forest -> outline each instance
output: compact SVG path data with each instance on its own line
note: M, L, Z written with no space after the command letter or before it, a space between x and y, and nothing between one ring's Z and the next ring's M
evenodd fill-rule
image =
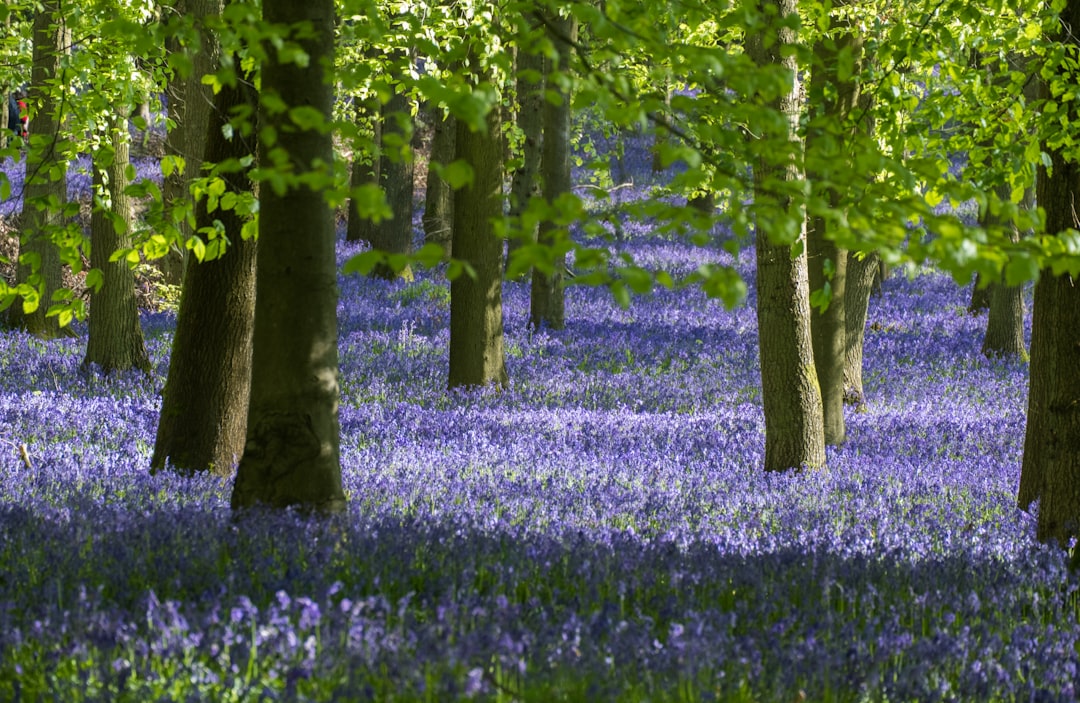
M1075 701L1080 673L1080 292L1079 151L1080 1L630 0L8 0L0 19L0 403L0 700L24 701Z

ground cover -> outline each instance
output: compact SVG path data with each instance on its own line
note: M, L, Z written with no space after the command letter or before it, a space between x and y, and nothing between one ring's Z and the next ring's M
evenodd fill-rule
M753 304L729 311L696 290L658 291L623 311L604 290L570 289L565 332L527 332L528 286L508 281L505 291L509 385L505 392L445 392L449 310L446 284L437 272L421 272L413 282L341 279L342 461L350 512L337 523L312 523L292 514L256 514L236 522L228 510L229 483L216 479L147 474L174 319L168 312L143 315L155 373L104 378L80 371L82 340L42 342L11 331L0 339L0 700L567 700L786 701L1075 700L1078 659L1077 597L1062 552L1035 543L1033 518L1015 508L1025 412L1026 365L987 361L979 352L984 319L966 315L967 293L931 269L891 277L871 306L866 352L867 411L849 415L849 443L829 453L828 468L805 474L765 475ZM656 240L639 224L627 223L614 247L679 273L708 260L730 261L751 281L752 251L737 258L674 239ZM342 242L341 260L357 251Z

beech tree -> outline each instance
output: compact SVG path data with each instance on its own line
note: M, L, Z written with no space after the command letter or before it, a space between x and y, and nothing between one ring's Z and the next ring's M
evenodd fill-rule
M824 466L825 457L821 399L810 336L810 312L805 243L806 229L805 206L799 194L801 150L798 127L803 103L794 48L798 23L796 0L765 0L759 5L767 26L747 37L746 50L759 68L778 67L773 84L761 87L762 105L779 113L780 117L770 121L771 137L787 138L788 147L783 153L763 152L753 165L757 296L757 310L762 391L765 420L765 470Z
M468 165L472 175L471 180L455 192L453 224L453 256L469 266L472 272L463 272L450 282L451 306L448 384L450 388L507 384L503 340L502 281L503 241L497 235L496 223L503 217L503 151L500 135L501 123L499 82L494 67L482 68L480 50L475 46L479 39L472 38L469 52L469 65L473 66L468 83L469 96L483 112L483 121L476 126L460 118L457 123L456 146L458 159Z
M263 20L289 33L267 51L262 64L259 118L260 212L251 385L244 450L239 464L231 500L234 509L262 504L274 507L296 506L322 514L344 511L346 503L341 481L337 328L337 299L334 213L322 192L333 185L333 143L330 128L333 88L330 82L334 51L334 2L325 0L296 3L291 0L263 0Z
M28 105L33 117L33 133L26 159L26 173L21 220L20 252L15 291L23 301L9 308L8 322L41 337L55 337L61 334L58 316L46 315L56 295L63 290L60 253L53 241L64 227L65 205L67 199L66 178L68 140L63 128L65 104L53 88L61 77L62 60L68 46L68 31L58 1L47 0L35 11L33 27L33 58Z
M571 98L568 73L571 44L576 41L577 25L574 16L563 17L552 13L546 21L558 58L545 61L544 82L546 99L541 110L543 131L541 170L542 178L542 194L545 201L552 203L571 190L570 151ZM536 329L547 327L558 330L565 326L565 297L564 290L565 248L558 238L568 236L565 228L546 217L539 225L537 241L555 251L549 268L547 262L533 267L530 303L530 326Z

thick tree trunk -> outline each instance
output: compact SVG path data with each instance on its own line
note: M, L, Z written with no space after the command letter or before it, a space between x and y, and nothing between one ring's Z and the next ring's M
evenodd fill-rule
M545 57L538 52L519 50L517 57L517 69L516 88L518 99L517 125L522 134L522 141L519 167L514 171L511 182L510 205L510 216L517 223L532 197L540 195L540 171L541 167L544 123L543 118L545 101L544 92L544 75ZM533 224L526 230L522 230L518 236L509 240L506 263L522 245L536 241L538 230L537 224Z
M408 98L400 84L391 98L382 108L380 140L379 181L386 194L387 202L392 212L392 217L381 221L372 229L370 241L372 248L395 254L408 254L412 249L413 230L412 225L414 182L414 162L410 144L412 130ZM372 271L372 275L390 280L398 276L412 279L409 268L396 274L390 267L379 265Z
M1044 270L1036 286L1034 296L1029 378L1028 414L1018 500L1020 507L1025 509L1039 501L1037 535L1043 541L1055 540L1064 548L1071 537L1080 535L1080 286L1068 275L1054 276L1051 270ZM1053 234L1080 226L1076 213L1080 210L1080 165L1062 150L1043 144L1043 151L1051 154L1051 170L1040 164L1036 178L1037 201L1046 211L1046 232ZM1064 30L1057 40L1075 46L1078 42L1070 28L1080 26L1080 1L1070 0L1060 15ZM1073 104L1065 102L1073 120L1077 118ZM1043 85L1043 97L1057 98Z
M174 208L171 218L183 239L160 260L158 265L167 283L178 285L182 283L186 256L183 242L193 233L188 218L194 214L187 210L191 202L189 190L191 182L200 176L206 145L208 125L214 99L211 87L201 82L202 76L215 72L220 62L220 48L214 33L206 29L204 22L207 17L220 15L224 6L223 0L176 0L175 7L176 14L191 17L201 41L198 46L181 47L175 39L170 51L187 51L191 53L192 71L190 76L172 78L167 88L167 105L168 117L175 125L168 135L165 144L165 154L184 158L184 169L175 171L163 181L163 198L166 208Z
M880 258L875 252L861 256L850 255L848 259L845 292L845 345L843 378L844 382L844 401L860 410L866 406L866 400L863 385L863 355L865 331L871 294L880 272Z
M794 224L805 238L805 207L785 191L800 179L797 134L801 105L796 59L792 50L797 39L793 30L775 24L797 12L797 0L762 0L759 6L773 25L747 37L747 54L760 66L781 66L790 72L792 90L769 104L787 117L785 134L792 147L786 163L774 163L762 156L754 165L754 206L756 219L757 303L760 360L765 423L765 469L771 471L824 466L825 458L821 396L814 363L810 332L809 291L805 251L795 257L791 241L780 241L779 233Z
M26 172L20 234L20 261L16 273L16 284L28 284L36 288L36 297L25 296L8 310L9 324L45 338L60 336L58 317L46 317L54 293L62 288L61 258L51 236L63 225L62 209L67 197L65 176L52 176L66 172L66 157L62 152L62 105L54 94L53 80L59 75L62 58L67 48L66 31L57 0L46 0L35 15L33 30L33 59L28 103L33 119L34 138L26 158ZM35 266L22 258L28 255L39 264ZM29 312L23 306L36 303L36 308Z
M164 468L167 463L184 473L210 471L220 475L231 475L244 447L246 419L251 378L251 352L255 298L256 243L240 237L244 221L233 209L208 213L204 199L197 206L196 227L212 226L215 219L221 222L230 243L223 257L201 262L193 257L185 269L177 323L151 463L153 471ZM238 131L228 140L221 129L233 108L247 103L253 109L257 101L254 91L239 85L235 88L224 87L214 99L214 111L207 127L206 160L216 163L252 155L256 146L243 140ZM241 193L252 190L247 171L222 174L229 192Z
M91 268L103 271L102 289L92 295L89 314L87 347L83 365L96 364L105 372L135 368L149 374L151 367L140 323L136 298L134 273L124 258L110 263L111 254L116 250L129 247L132 216L130 199L124 191L127 186L126 170L130 162L127 120L123 117L110 127L111 149L102 146L95 154L93 173L95 206L91 215ZM107 163L100 163L105 156Z
M989 285L990 299L986 329L981 352L988 357L1028 359L1023 336L1023 317L1024 313L1023 290L1021 286L1008 286L1002 280ZM1020 208L1031 209L1034 205L1034 188L1027 188ZM1007 184L998 188L998 196L1006 200L1010 197L1011 187ZM1012 225L1010 237L1013 242L1020 242L1021 234L1016 227ZM986 224L990 224L988 215Z
M563 38L576 41L577 24L573 17L564 18L552 16L549 21L555 32L552 38L559 53L558 63L546 62L551 70L547 72L546 93L550 96L558 95L559 101L545 100L543 108L542 191L545 201L551 203L571 189L570 155L570 130L571 118L569 89L551 78L568 71L570 47ZM558 330L565 326L565 304L564 287L565 253L554 256L552 269L548 271L533 267L530 303L530 328L537 329L543 327ZM560 236L566 236L566 231L548 219L539 225L538 243L552 247Z
M422 219L426 243L435 243L443 246L446 257L452 254L453 189L438 173L434 165L446 166L455 159L456 121L452 115L444 115L442 107L435 105L431 111L431 118L433 130L429 164L426 178L424 215Z
M344 512L346 501L341 481L338 370L337 295L334 214L321 192L303 184L293 184L280 191L268 186L261 189L257 289L250 398L244 452L239 465L231 501L234 510L261 504L277 507L296 506L319 513ZM287 27L306 26L303 34L295 38L310 59L306 64L283 63L273 51L262 66L262 91L289 106L308 106L330 121L333 93L324 67L333 65L334 39L334 1L312 0L299 4L288 0L264 0L264 21ZM282 150L289 157L291 172L301 177L322 170L328 178L333 168L332 134L290 123L289 114L267 110L264 103L260 110L260 126L270 127L278 136L275 144L260 143L260 163L273 164L268 152Z
M474 176L472 183L455 191L453 231L453 249L455 257L469 263L475 271L475 277L464 272L451 282L451 309L448 384L449 388L490 385L505 385L507 381L503 342L502 283L502 240L496 236L495 224L502 216L503 196L502 191L503 171L500 132L500 110L496 107L487 113L485 130L473 132L465 122L459 120L456 138L458 158L465 160L473 168ZM493 90L497 89L489 83L483 87Z

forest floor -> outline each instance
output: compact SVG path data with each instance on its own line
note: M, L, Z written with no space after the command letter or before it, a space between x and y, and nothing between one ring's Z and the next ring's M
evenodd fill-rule
M985 319L967 314L968 291L927 267L891 276L871 305L866 341L866 410L848 414L849 442L829 451L825 469L765 475L751 250L731 254L653 233L648 223L625 222L623 240L598 243L679 276L708 261L733 265L751 285L748 303L729 311L697 289L658 290L621 309L605 289L569 288L565 331L528 332L528 285L507 281L504 294L509 387L504 391L446 392L449 288L440 271L420 271L412 282L342 277L340 307L342 470L350 508L342 520L315 523L291 512L232 517L229 480L147 472L175 319L171 312L142 313L153 373L104 376L79 370L86 336L43 342L14 331L0 337L0 700L90 700L891 701L1075 701L1080 641L1076 586L1063 551L1036 542L1034 517L1015 508L1026 406L1027 365L986 359L979 353ZM652 197L650 177L641 172L624 199ZM360 249L341 243L341 262Z

